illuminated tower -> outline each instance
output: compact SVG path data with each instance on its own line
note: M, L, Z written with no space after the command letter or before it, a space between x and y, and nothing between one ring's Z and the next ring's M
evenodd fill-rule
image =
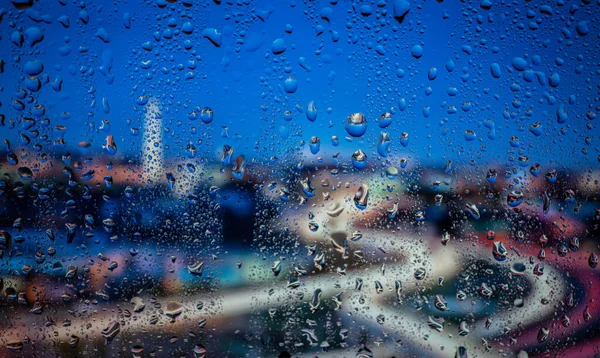
M144 135L142 145L142 162L143 166L142 171L143 175L144 185L147 185L148 183L157 184L165 180L164 164L164 153L162 129L162 114L159 108L156 100L151 100L145 107L146 111L144 125Z

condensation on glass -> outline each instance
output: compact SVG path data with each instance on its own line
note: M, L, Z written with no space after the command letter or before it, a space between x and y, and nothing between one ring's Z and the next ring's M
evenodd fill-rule
M515 1L511 0L317 0L149 0L137 1L43 0L7 0L0 5L0 269L0 356L130 357L462 357L597 356L600 352L597 256L600 218L599 153L600 0Z

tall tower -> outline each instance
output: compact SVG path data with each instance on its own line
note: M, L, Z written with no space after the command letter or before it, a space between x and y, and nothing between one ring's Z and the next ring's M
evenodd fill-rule
M162 114L158 105L157 100L154 99L149 101L145 107L146 111L144 125L144 133L142 145L142 175L145 186L149 183L153 184L157 184L165 181L164 150L162 128Z

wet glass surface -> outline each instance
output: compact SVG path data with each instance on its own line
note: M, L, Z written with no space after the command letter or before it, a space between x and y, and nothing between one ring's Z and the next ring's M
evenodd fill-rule
M0 356L12 357L516 357L555 356L594 357L600 354L598 243L600 216L599 82L600 70L600 0L513 1L509 0L446 1L388 0L325 1L179 0L122 1L58 0L6 0L0 4L0 265Z

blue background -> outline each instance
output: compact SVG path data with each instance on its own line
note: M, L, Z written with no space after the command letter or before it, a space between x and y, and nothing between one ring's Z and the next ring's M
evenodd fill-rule
M93 150L100 154L107 133L98 130L101 121L108 118L119 149L117 156L139 157L142 135L132 136L130 127L143 131L144 109L135 103L142 94L155 99L163 115L164 141L168 157L183 156L186 143L194 142L202 156L218 160L220 147L226 143L234 145L237 154L266 161L273 156L286 157L291 150L303 153L306 161L314 160L306 145L312 135L320 137L323 146L319 155L327 159L340 150L347 156L359 148L377 161L376 143L381 130L375 122L384 111L393 112L394 123L386 129L392 139L392 162L398 157L415 158L419 163L441 165L451 158L456 165L506 163L510 169L518 156L525 155L544 165L576 167L598 166L597 132L595 120L586 120L586 112L597 112L598 6L573 2L560 6L560 2L531 2L517 5L496 1L487 11L477 2L414 2L402 24L393 18L392 1L370 2L224 1L219 5L209 0L188 6L181 2L121 2L117 5L97 3L43 1L24 11L7 4L2 11L0 50L5 64L0 95L2 113L19 123L35 104L42 104L51 123L68 126L65 138L69 147L82 140L91 141ZM10 107L16 91L23 87L25 62L35 59L43 61L44 71L38 78L64 78L63 89L58 93L47 84L32 95L32 103L20 112ZM560 75L559 87L527 81L511 66L514 56L526 59L528 70ZM349 113L364 112L368 122L367 135L349 142L343 126ZM24 33L29 26L40 29L45 39L34 45L15 46L10 37L15 30ZM214 109L214 121L208 125L188 119L187 114L198 106ZM218 48L201 35L205 28L216 28L222 35L222 45ZM303 111L312 99L319 112L315 123L307 120ZM298 90L292 94L285 93L282 86L289 75L298 79ZM271 43L279 37L285 40L286 51L278 56L271 52ZM19 131L0 126L0 135L17 144ZM489 139L483 121L493 120L496 130L495 140ZM565 124L557 123L556 112L562 103L569 118ZM537 138L527 129L533 123L542 122L543 134ZM397 141L401 132L409 133L410 145L404 149ZM583 36L575 30L578 23L585 20L590 32ZM492 63L500 64L501 78L493 78L489 69ZM469 142L463 137L466 129L475 130L478 139ZM423 47L422 58L414 58L410 51L415 44ZM515 149L509 145L510 136L518 136L522 147ZM193 25L193 34L185 34L180 30L186 21ZM96 35L101 27L111 36L107 43ZM287 123L283 118L284 110L293 110L295 119ZM331 148L330 136L339 136L341 148ZM426 77L431 67L437 67L437 78L431 81ZM71 27L65 28L58 21L61 16L68 16ZM397 110L399 98L406 98L407 110ZM111 63L112 82L101 72ZM330 22L322 19L323 8L331 9ZM86 25L79 18L80 11L86 11L90 20ZM101 109L104 97L111 106L108 114ZM229 126L229 138L221 138L222 126ZM361 15L361 5L369 5L370 16ZM304 57L310 72L300 66L299 57ZM455 69L450 73L445 66L451 59ZM130 29L123 26L128 15L132 19ZM70 119L60 119L61 112L70 112ZM471 104L468 113L461 109L466 101ZM456 88L456 96L448 95L449 87ZM60 150L44 144L46 152ZM291 35L285 31L287 23L293 27ZM455 114L448 114L449 105L457 109ZM333 30L339 35L339 41L333 42ZM144 43L151 44L151 51L143 50ZM573 105L568 103L569 96L576 96ZM432 93L426 96L426 87L431 87ZM149 68L141 64L151 60ZM544 3L550 10L539 9Z

